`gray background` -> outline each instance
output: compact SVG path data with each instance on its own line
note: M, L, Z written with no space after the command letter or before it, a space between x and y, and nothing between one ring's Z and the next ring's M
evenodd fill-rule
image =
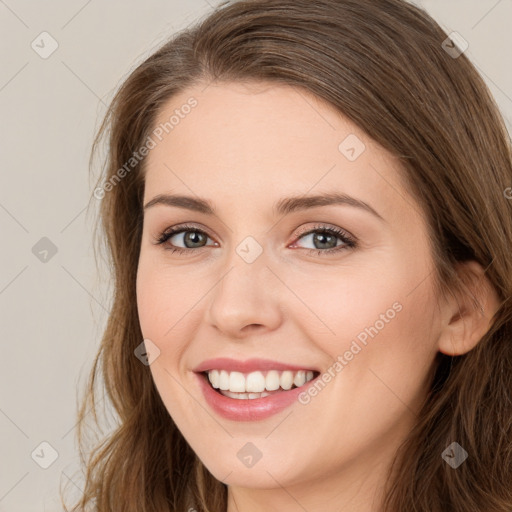
M83 388L105 324L110 303L108 287L98 279L92 248L93 216L86 217L86 208L94 183L89 179L88 158L93 135L108 103L122 79L166 37L208 13L220 1L208 0L152 0L133 2L86 0L35 2L20 0L0 0L0 31L2 35L0 78L1 133L0 222L2 241L0 256L0 296L2 356L0 360L0 511L60 511L59 484L67 485L70 497L80 494L82 484L75 441L76 393ZM512 0L426 0L414 2L424 7L448 33L457 31L470 43L466 53L486 80L502 111L512 134L512 32ZM46 30L58 44L57 50L44 60L39 54L51 48L49 36L38 36ZM52 462L52 448L59 455L47 469L40 467ZM42 252L52 246L57 252Z

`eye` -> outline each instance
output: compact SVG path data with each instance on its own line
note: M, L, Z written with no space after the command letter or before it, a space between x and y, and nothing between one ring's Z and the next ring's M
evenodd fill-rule
M308 238L309 236L315 247L311 249L305 248L308 251L316 251L318 255L330 254L351 248L357 247L356 239L344 231L338 228L324 225L317 225L307 231L300 234L298 240ZM162 246L173 253L186 253L196 249L200 249L204 247L209 235L203 230L194 226L186 225L181 225L166 230L157 237L154 243ZM179 247L174 244L180 240L184 247ZM177 239L172 244L168 243L173 238ZM218 246L218 242L213 242L212 246ZM341 240L341 244L337 243Z
M318 255L330 254L351 248L357 247L356 239L341 229L324 225L318 225L300 234L298 240L309 238L315 248L310 249L306 248L309 251L316 251ZM337 244L339 240L342 244Z
M165 250L168 250L172 252L183 253L189 252L191 250L204 247L203 242L209 238L208 234L204 231L194 226L182 225L168 229L158 236L154 243L157 245L163 245ZM170 238L175 238L185 245L185 247L176 247L174 243L168 244L166 243L172 239ZM217 246L216 241L213 245Z

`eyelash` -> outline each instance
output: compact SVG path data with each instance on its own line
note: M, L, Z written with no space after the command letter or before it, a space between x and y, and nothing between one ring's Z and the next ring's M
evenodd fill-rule
M357 240L344 231L338 228L328 227L324 225L317 225L298 236L297 240L312 233L325 233L336 236L341 239L344 245L337 246L329 249L303 249L309 252L317 252L318 255L322 255L336 253L348 249L352 249L357 247ZM210 238L206 232L194 226L186 225L181 225L167 230L161 233L156 239L154 243L157 245L163 245L174 235L180 233L190 231L200 233ZM164 249L178 254L186 253L197 249L176 247L164 247ZM199 249L206 247L204 246Z

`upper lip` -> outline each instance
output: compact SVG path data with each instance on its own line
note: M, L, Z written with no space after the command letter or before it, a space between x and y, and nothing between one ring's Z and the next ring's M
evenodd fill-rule
M249 373L253 371L282 370L282 371L289 370L293 371L306 370L318 371L307 365L294 365L280 362L268 359L256 358L248 359L243 361L230 358L215 358L204 361L196 367L193 371L198 372L203 372L215 369L219 370L236 371L243 373Z

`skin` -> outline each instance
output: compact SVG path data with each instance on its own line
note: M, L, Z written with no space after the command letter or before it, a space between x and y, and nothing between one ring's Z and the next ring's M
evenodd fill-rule
M333 108L305 91L274 84L218 83L195 85L169 100L160 112L157 123L164 122L192 96L199 104L147 155L144 204L162 193L186 194L207 199L215 206L216 216L158 204L146 210L137 279L137 300L142 334L158 346L161 355L149 366L156 386L171 417L211 474L228 485L228 511L379 511L383 483L393 456L415 421L428 387L436 352L461 353L472 348L487 327L487 319L460 318L460 302L434 295L433 265L423 213L400 181L399 161ZM349 349L357 335L377 321L396 302L403 307L306 406L298 403L267 419L253 422L234 422L216 415L204 400L192 369L206 359L225 356L243 360L260 357L326 370ZM349 205L322 206L278 216L273 213L273 204L284 196L340 191L371 205L385 220ZM318 224L341 228L357 239L358 246L327 255L312 235L300 235ZM190 248L186 254L174 254L153 242L164 230L185 222L209 233L202 242L185 246L183 233L174 235L165 245ZM355 134L367 147L355 161L349 161L337 147L349 134ZM248 235L257 240L264 252L252 263L245 262L235 250ZM247 442L253 443L263 456L249 469L236 456ZM344 244L336 237L329 247Z

